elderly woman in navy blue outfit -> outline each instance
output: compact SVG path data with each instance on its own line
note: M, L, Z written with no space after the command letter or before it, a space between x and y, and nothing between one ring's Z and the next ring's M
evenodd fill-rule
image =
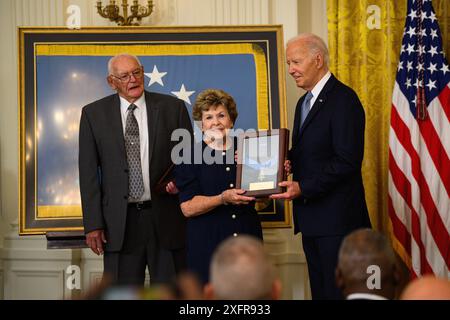
M236 173L236 166L234 155L237 143L234 138L228 135L237 117L236 105L233 98L224 91L209 89L200 93L193 108L193 119L200 124L203 135L201 145L194 145L191 154L194 161L194 152L202 152L201 163L183 164L177 166L175 170L176 185L179 191L179 199L182 212L188 218L187 229L187 251L188 269L196 273L204 284L209 280L209 264L214 251L221 241L231 236L238 236L242 234L249 234L262 239L262 231L260 221L254 206L254 197L243 196L244 190L234 188ZM215 161L206 160L205 156L211 155Z

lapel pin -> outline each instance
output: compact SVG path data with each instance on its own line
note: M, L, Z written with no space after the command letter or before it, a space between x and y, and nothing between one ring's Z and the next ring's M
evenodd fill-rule
M323 99L319 99L319 102L322 103L323 101Z

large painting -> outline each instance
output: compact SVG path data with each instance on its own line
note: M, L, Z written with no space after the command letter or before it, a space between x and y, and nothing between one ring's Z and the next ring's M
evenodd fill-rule
M235 98L239 113L235 127L241 129L276 129L287 127L282 30L282 26L251 26L215 27L152 27L86 28L79 30L60 28L19 28L20 172L20 234L40 234L52 231L82 231L82 223L78 175L78 130L81 108L86 104L113 93L106 81L108 60L111 56L125 52L138 56L144 67L146 90L173 95L185 101L190 113L197 94L207 88L219 88L228 92ZM264 227L287 227L291 225L289 202L267 200L256 204Z

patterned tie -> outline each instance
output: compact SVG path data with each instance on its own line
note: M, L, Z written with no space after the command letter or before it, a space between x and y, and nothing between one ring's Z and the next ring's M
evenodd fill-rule
M308 114L310 110L310 102L313 97L313 94L309 91L308 91L306 96L301 107L301 119L300 128L302 127Z
M129 172L129 199L137 200L141 198L144 192L144 187L143 180L141 163L139 130L138 123L134 115L134 110L138 107L132 103L128 108L128 113L126 121L125 132L125 142Z

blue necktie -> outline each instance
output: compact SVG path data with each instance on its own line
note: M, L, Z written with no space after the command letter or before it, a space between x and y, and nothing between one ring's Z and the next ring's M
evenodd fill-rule
M310 110L310 102L313 97L313 95L309 90L302 104L301 109L301 117L300 128L302 127L308 114Z

